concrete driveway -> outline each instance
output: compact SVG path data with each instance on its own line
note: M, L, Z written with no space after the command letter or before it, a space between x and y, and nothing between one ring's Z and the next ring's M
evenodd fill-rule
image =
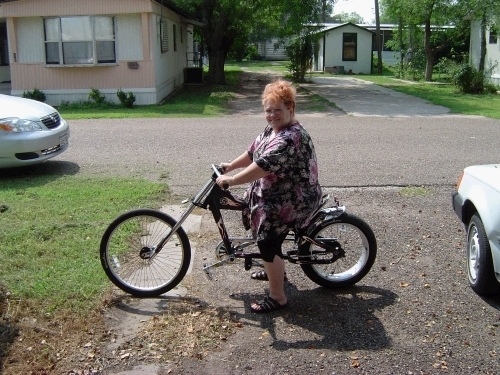
M422 117L446 115L450 113L449 109L444 107L432 104L425 100L379 86L368 81L351 77L347 77L332 76L330 77L316 77L312 78L313 84L300 84L316 94L326 98L334 103L349 115L358 116L399 117Z

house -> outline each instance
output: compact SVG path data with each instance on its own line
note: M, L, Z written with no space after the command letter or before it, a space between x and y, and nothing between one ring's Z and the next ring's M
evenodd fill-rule
M119 88L136 96L136 104L154 104L159 102L184 83L186 68L195 66L193 44L193 28L202 25L182 11L170 0L0 0L0 81L11 81L11 95L21 96L23 92L37 88L45 93L48 104L57 105L64 101L87 100L91 88L98 89L109 101L118 102L116 93Z
M341 24L331 24L317 31L319 38L319 45L318 52L314 59L313 65L315 70L341 74L345 73L362 74L371 74L372 68L373 45L374 41L373 32L364 27L349 22Z
M500 85L500 27L488 27L486 33L486 47L485 70L486 78L492 83L496 85ZM471 65L476 66L474 67L479 68L481 37L481 21L473 21L471 24L471 29L469 57Z
M273 38L257 43L257 48L259 56L264 60L271 61L283 61L288 59L286 52L285 47L288 41L289 40L281 40L278 38Z

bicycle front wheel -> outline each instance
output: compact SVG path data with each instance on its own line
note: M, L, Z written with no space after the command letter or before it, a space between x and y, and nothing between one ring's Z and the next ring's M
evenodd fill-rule
M376 239L374 233L365 221L354 215L345 213L340 220L338 219L327 221L312 230L309 237L319 242L326 241L337 241L345 252L344 257L328 264L302 264L301 267L308 278L319 285L332 288L339 288L352 286L363 278L369 271L373 265L376 257L377 249ZM312 262L326 259L332 256L328 252L321 255L322 249L311 243L309 243L306 248L301 251L302 256L309 255Z
M177 286L187 272L191 258L190 244L187 236L183 229L179 228L164 245L161 249L158 249L159 242L169 234L176 223L175 219L159 211L148 209L138 209L122 214L111 223L103 235L100 246L100 255L101 263L109 279L118 287L127 293L139 297L151 297L163 294Z

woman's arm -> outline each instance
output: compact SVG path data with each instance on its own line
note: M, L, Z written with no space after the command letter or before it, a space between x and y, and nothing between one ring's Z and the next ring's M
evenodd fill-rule
M245 169L233 176L222 175L217 178L216 182L221 188L225 183L229 186L239 185L251 182L266 176L272 172L268 172L259 167L256 163L252 162Z
M224 172L227 173L233 170L241 168L245 168L249 166L252 162L249 155L247 151L245 151L245 152L231 162L229 163L222 163L221 162L220 167L224 168Z

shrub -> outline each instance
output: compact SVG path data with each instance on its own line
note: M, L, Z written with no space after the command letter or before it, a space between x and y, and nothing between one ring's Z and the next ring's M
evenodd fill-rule
M287 67L292 75L292 79L297 82L304 82L306 72L311 69L315 48L315 36L309 34L295 39L289 44L285 48L286 53L290 60L290 62Z
M106 97L102 94L100 92L98 89L91 88L88 98L97 104L103 104L105 101Z
M127 108L132 108L134 103L136 100L135 95L131 92L126 93L120 89L118 89L117 94L118 99L119 99L123 106Z
M45 102L46 98L46 95L40 90L36 88L35 87L33 91L24 91L22 97L25 98L31 99L42 102Z
M484 74L474 67L468 64L463 64L458 67L453 73L452 80L453 84L463 93L473 94L482 93L484 89L484 84L485 78Z
M486 93L493 94L497 93L497 91L500 91L500 88L492 83L486 83L484 86L484 90Z
M257 47L254 45L249 45L246 51L247 54L246 57L249 60L260 60L263 58L259 55Z

